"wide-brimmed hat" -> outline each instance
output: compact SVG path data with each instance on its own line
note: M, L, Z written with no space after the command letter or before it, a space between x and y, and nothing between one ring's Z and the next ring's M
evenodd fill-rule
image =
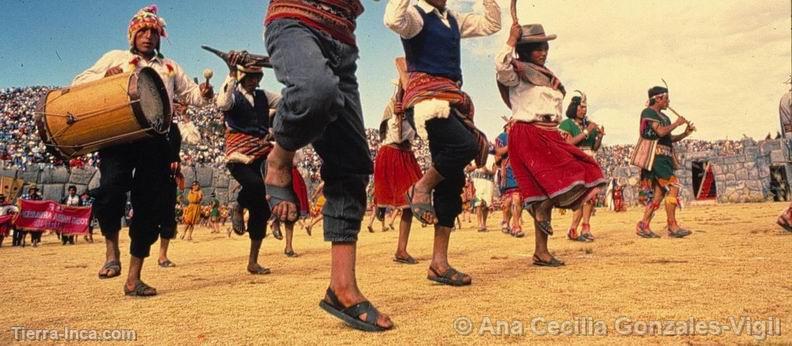
M258 75L262 77L263 77L263 71L262 67L256 66L250 66L236 65L237 71L237 80L241 81L245 76L252 75Z
M547 35L544 30L543 26L540 24L529 24L521 26L521 36L517 43L520 44L528 43L545 42L556 39L557 37L555 34Z

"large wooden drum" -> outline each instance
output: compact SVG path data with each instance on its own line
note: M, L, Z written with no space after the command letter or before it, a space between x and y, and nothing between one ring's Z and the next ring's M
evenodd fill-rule
M163 82L155 70L146 67L134 72L123 73L87 83L51 91L40 100L35 119L39 134L49 151L59 157L65 159L97 151L103 148L118 144L132 142L145 137L167 134L171 121L171 107L167 92Z

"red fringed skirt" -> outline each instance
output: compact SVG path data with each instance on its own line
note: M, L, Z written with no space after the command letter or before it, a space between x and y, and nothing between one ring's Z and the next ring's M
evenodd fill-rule
M376 157L374 168L374 202L378 207L404 208L408 207L407 194L409 188L417 182L422 176L422 172L412 151L410 150L405 150L392 146L385 145L380 148Z
M292 182L293 190L299 202L299 212L301 217L305 217L308 216L309 210L309 203L307 191L307 186L302 176L299 171L296 167L292 167L291 174L292 172Z
M540 126L523 122L518 122L513 125L509 135L509 152L510 162L524 202L530 205L552 198L557 199L553 206L568 209L574 209L578 208L585 196L594 188L604 186L606 182L601 169L595 160L573 145L567 143L556 128Z

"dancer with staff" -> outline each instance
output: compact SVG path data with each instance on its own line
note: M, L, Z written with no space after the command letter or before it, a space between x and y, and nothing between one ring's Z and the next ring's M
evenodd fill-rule
M577 209L593 198L606 183L599 166L594 159L563 139L557 127L561 120L562 102L566 92L562 83L545 65L549 50L549 41L555 39L556 35L546 35L541 24L519 25L516 16L516 1L512 1L513 24L506 44L496 57L497 80L505 103L511 108L513 125L509 132L508 144L510 161L526 208L535 220L535 249L532 263L538 266L559 267L565 263L551 255L547 247L548 237L553 234L551 218L553 208Z
M257 88L263 76L263 68L250 60L248 53L231 51L224 57L229 73L215 102L217 109L223 112L225 127L225 148L226 166L235 180L240 184L241 188L237 196L237 201L231 213L233 231L241 235L247 230L250 240L250 247L247 266L247 270L250 274L259 275L269 274L271 270L260 265L258 259L261 246L266 233L267 222L270 218L271 212L265 197L267 193L263 177L267 156L272 151L272 145L268 138L270 131L270 110L278 107L282 95ZM248 209L249 215L247 226L243 220L243 209Z

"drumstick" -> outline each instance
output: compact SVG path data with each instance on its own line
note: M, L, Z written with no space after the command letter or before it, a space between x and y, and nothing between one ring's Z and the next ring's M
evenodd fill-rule
M203 71L203 76L205 77L207 87L209 84L209 82L213 75L213 70L209 68L208 68Z

